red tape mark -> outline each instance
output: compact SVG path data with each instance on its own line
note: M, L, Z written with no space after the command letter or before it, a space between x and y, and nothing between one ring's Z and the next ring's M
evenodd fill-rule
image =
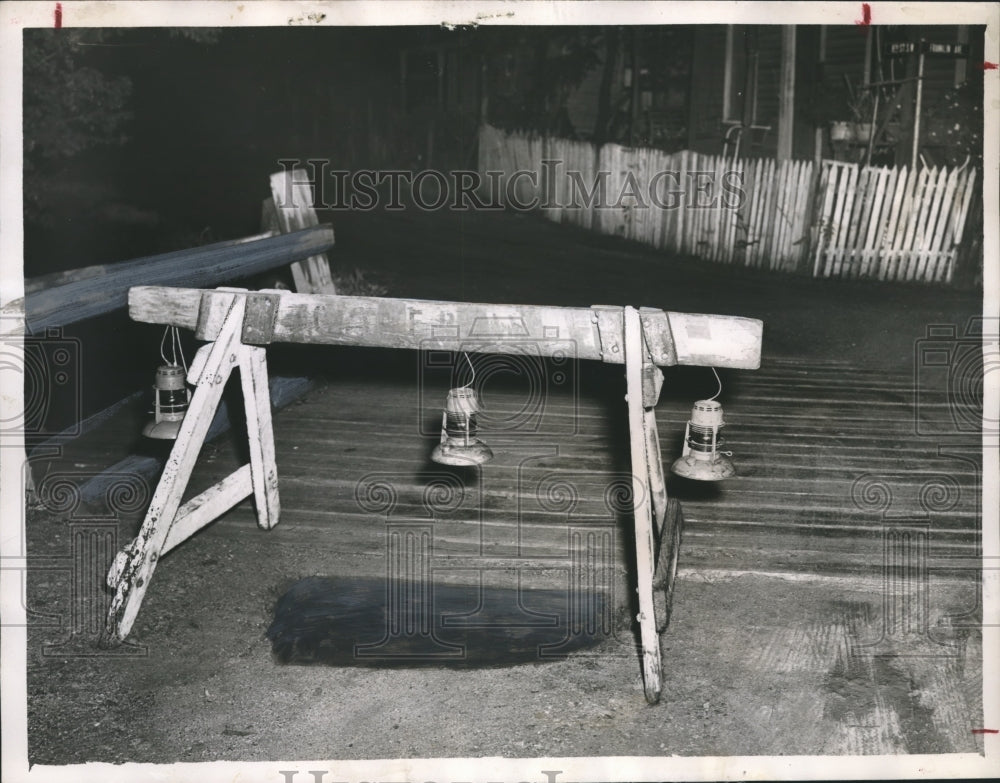
M1000 65L996 63L986 61L982 63L981 67L984 71L989 70L996 70L1000 69Z
M987 729L984 728L980 729L972 729L972 734L996 734L1000 733L1000 730L996 729Z
M861 26L869 26L871 23L871 7L869 3L862 3L862 20L855 20L855 24Z
M62 7L61 3L57 2L55 7L54 16L54 25L55 29L60 29L62 26Z

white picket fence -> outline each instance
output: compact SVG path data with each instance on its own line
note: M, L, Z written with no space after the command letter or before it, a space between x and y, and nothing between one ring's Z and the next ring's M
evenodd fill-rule
M976 169L921 168L869 167L833 162L824 162L820 186L822 200L816 234L813 275L829 277L874 277L885 280L951 281L956 257L976 185Z
M666 250L718 262L787 271L808 270L815 276L950 282L975 186L975 169L900 169L823 161L817 171L812 161L737 160L685 151L669 154L658 150L606 144L598 148L587 142L509 133L485 125L480 132L480 171L489 182L488 172L495 172L493 183L507 183L494 194L509 207L539 209L550 219L641 242Z

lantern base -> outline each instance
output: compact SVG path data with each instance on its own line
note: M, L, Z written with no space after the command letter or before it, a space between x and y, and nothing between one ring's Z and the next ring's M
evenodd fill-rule
M734 476L736 472L734 465L727 457L718 454L711 460L697 459L692 453L677 459L670 468L672 472L684 478L702 481L718 481Z
M154 439L175 440L177 436L183 420L174 421L166 420L157 421L153 420L144 427L142 432L143 436Z
M468 444L456 441L447 440L438 444L432 451L431 458L436 463L455 466L470 466L479 465L489 461L493 458L493 452L487 445L477 438L473 438Z

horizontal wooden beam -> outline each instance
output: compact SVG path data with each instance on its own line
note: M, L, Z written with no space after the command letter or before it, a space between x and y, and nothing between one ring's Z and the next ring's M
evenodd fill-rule
M159 255L123 261L96 265L47 274L24 279L24 293L29 296L47 289L54 288L91 278L140 268L156 263L165 256ZM178 252L185 252L242 245L275 236L280 232L269 230L259 234L183 250Z
M622 363L624 355L622 339L622 307L601 306L582 308L430 301L375 297L333 296L285 292L265 295L249 291L245 295L257 298L261 306L248 306L248 312L271 312L267 338L258 341L552 356ZM732 316L680 313L644 308L641 314L644 335L651 362L665 367L677 364L746 369L759 368L763 325L759 320ZM176 326L194 330L200 339L213 340L215 325L221 322L233 292L140 286L129 291L129 315L136 321ZM251 333L258 336L263 328L258 319Z
M334 231L328 224L288 234L229 241L113 264L101 265L26 281L24 309L27 333L38 333L47 328L59 327L125 307L128 300L128 290L138 284L213 286L255 274L327 251L334 246ZM10 303L15 310L18 303Z

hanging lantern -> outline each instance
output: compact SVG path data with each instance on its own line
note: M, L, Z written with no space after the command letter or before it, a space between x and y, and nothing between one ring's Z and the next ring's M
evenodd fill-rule
M719 451L724 442L719 433L724 426L722 405L714 400L699 400L694 403L690 419L687 423L682 456L672 464L672 472L685 478L707 481L721 480L735 475L736 471L729 457L732 453Z
M442 427L440 443L435 447L431 455L433 461L440 464L459 466L479 465L493 459L493 454L490 448L476 436L478 431L477 416L480 409L475 391L468 387L449 389L442 417Z
M156 439L175 439L190 403L190 393L186 386L186 372L182 366L175 364L164 364L157 368L154 386L154 419L143 428L143 436Z

